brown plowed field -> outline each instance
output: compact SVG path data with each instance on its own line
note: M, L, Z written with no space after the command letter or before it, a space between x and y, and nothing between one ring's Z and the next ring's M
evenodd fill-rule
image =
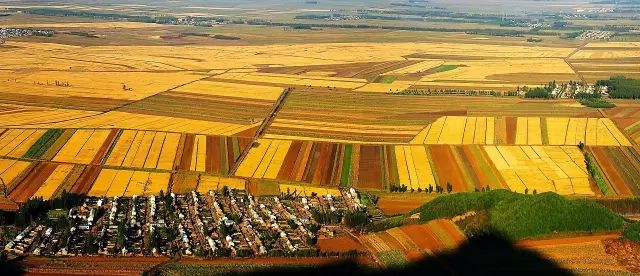
M97 165L101 165L103 160L105 157L109 149L116 139L120 130L114 129L109 133L109 134L104 142L96 154L94 158L91 162L91 164Z
M21 203L27 201L40 187L53 172L57 168L58 164L56 163L42 162L44 163L38 163L20 183L10 192L9 196L13 201Z
M364 145L360 147L360 152L359 173L358 182L354 182L354 186L358 188L375 189L382 189L382 167L381 148L378 146L366 146Z
M78 194L85 194L88 192L99 175L101 170L101 166L87 166L82 173L71 189L70 192Z

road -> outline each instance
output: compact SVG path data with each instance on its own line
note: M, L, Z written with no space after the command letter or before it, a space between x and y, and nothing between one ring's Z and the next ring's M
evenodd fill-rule
M286 88L281 94L274 104L272 109L270 113L266 116L257 130L253 138L253 145L262 137L269 126L270 126L277 116L277 115L284 105L286 101L292 90L291 88ZM249 152L252 147L251 146L244 149L239 158L230 171L230 175L235 175L239 165L245 159Z

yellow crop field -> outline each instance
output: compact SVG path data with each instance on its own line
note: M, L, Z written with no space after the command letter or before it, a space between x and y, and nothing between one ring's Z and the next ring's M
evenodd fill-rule
M87 140L85 144L78 153L76 157L74 158L72 162L83 164L89 164L94 158L97 153L105 142L110 132L109 130L95 130L92 134Z
M97 95L104 98L113 99L138 100L169 89L176 86L202 78L202 76L188 72L128 72L124 74L117 72L85 72L79 71L75 72L61 71L0 71L0 93L20 91L20 93L27 95L44 95L58 97ZM56 81L70 84L62 89L60 85L55 85ZM126 90L122 88L123 83L132 90Z
M565 195L573 194L586 195L593 195L588 179L584 157L578 148L574 146L484 146L489 157L505 180L507 184L512 191L523 193L527 188L531 194L533 191L542 192L550 191Z
M286 156L289 150L292 141L279 141L277 149L273 157L268 165L268 168L262 178L271 179L276 179L279 172Z
M261 139L258 146L251 149L248 155L240 165L236 173L236 176L247 177L262 178L275 179L280 170L282 164L291 144L291 141L279 140Z
M163 145L167 134L163 132L159 132L155 134L153 141L151 145L146 159L144 163L144 168L157 168L159 159L161 154Z
M115 145L105 163L105 165L112 166L121 166L128 152L135 137L136 137L137 131L133 130L123 130Z
M192 157L191 162L191 170L196 171L205 172L206 152L206 136L202 135L196 135L194 144Z
M445 119L445 124L437 144L461 144L464 132L466 125L467 117L455 116L446 116Z
M550 145L577 145L581 142L587 145L598 146L630 146L631 144L628 140L614 124L609 118L562 118L546 117L548 141Z
M135 171L132 176L126 189L124 196L144 195L145 191L145 186L150 186L150 183L147 182L150 176L150 172L140 171Z
M397 162L397 170L399 179L399 183L401 183L407 185L411 185L411 181L409 173L409 165L413 166L413 164L407 164L406 159L405 152L405 148L402 146L396 146L394 149L395 155Z
M92 116L74 120L51 123L54 120L49 120L42 122L41 114L37 114L38 127L57 128L113 128L134 129L156 131L177 132L196 133L210 135L225 135L230 136L254 127L260 124L246 125L242 124L218 122L188 119L157 115L135 114L117 111L112 111L96 116Z
M424 190L428 189L429 185L435 186L435 180L432 169L430 163L426 148L423 146L409 146L410 150L411 150L413 159L418 182L416 189L420 188Z
M367 83L365 79L344 78L334 77L304 76L277 74L252 72L244 73L233 73L227 73L217 76L219 78L234 80L242 80L265 84L288 85L313 86L342 88L351 89L355 89Z
M206 193L210 191L220 191L225 186L229 188L234 189L245 190L246 181L244 179L223 177L207 175L202 175L198 184L197 191L201 193Z
M45 130L33 130L11 129L6 132L0 139L0 156L17 157L22 157L33 144L44 134Z
M8 185L32 164L30 162L13 160L11 159L4 159L0 158L0 176L5 183L5 185Z
M404 184L409 188L417 189L419 188L423 189L428 188L429 185L435 185L435 180L425 146L421 145L411 145L409 146L396 146L394 150L397 162L397 168L400 184Z
M439 66L443 64L445 62L442 60L424 60L412 65L394 70L388 73L389 74L401 74L399 75L407 74L411 74L422 73L428 71L428 70Z
M63 182L66 178L70 171L73 169L74 165L66 164L60 164L46 180L43 184L36 192L32 197L34 198L41 197L46 200L50 199L58 188Z
M141 168L144 166L146 160L156 134L156 132L146 131L143 136L138 147L136 152L131 161L130 167ZM130 148L130 153L132 150ZM125 161L127 160L125 157Z
M88 193L89 196L105 196L109 190L112 183L118 172L117 170L107 169L102 169L98 177L91 188Z
M204 80L203 81L199 81L186 85L174 90L175 91L210 95L215 96L245 98L267 100L271 100L275 101L283 91L283 88L270 86L254 85L247 84L229 83Z
M53 161L64 162L73 162L78 155L82 148L87 142L92 135L94 131L92 130L77 130L74 134L69 140L62 148L54 158Z
M103 169L100 173L94 184L88 194L91 196L126 196L159 194L160 191L168 192L168 184L171 176L170 173L162 173L142 171Z
M147 190L145 194L146 195L154 194L158 194L161 192L159 191L167 192L168 190L168 185L170 180L171 174L167 173L162 173L152 172L149 176L149 185L147 186Z
M242 177L253 177L256 171L261 164L263 160L273 141L277 141L278 140L260 139L257 146L251 148L248 154L241 164L239 165L235 175ZM275 154L275 152L272 153Z
M0 155L19 158L25 155L29 149L47 130L38 129L40 130L25 130L22 134L30 134L23 140L18 137L0 150ZM8 150L14 142L19 142L11 151L5 154L6 150Z
M547 82L547 78L537 81L533 78L527 78L525 74L542 74L553 75L556 79L564 81L575 80L579 79L570 66L561 58L535 59L527 58L523 59L512 57L513 58L495 59L470 60L450 62L446 62L445 65L453 65L460 66L453 70L428 75L424 77L419 81L414 84L419 85L443 85L447 84L458 87L472 89L476 89L483 86L488 87L515 87L519 85L538 86Z
M463 134L463 137L462 144L473 144L474 142L476 131L477 122L477 118L475 117L470 117L468 118L467 118Z
M450 144L454 145L467 144L494 144L495 122L495 118L491 117L446 116L440 118L422 130L411 140L410 144Z
M517 120L517 128L515 140L515 144L520 145L527 145L528 143L527 139L528 137L528 119L525 117L518 117Z
M137 155L141 152L141 148L144 148L143 142L150 142L148 137L153 135L153 132L145 131L138 131L129 148L122 163L122 167L133 167L133 163ZM144 153L145 157L146 159L146 153ZM150 143L147 145L150 146Z
M164 143L162 147L162 151L160 155L157 167L159 169L169 170L173 169L173 162L174 162L177 150L181 135L176 133L167 133Z
M125 170L118 170L108 190L105 195L109 197L118 196L123 196L132 177L135 171Z

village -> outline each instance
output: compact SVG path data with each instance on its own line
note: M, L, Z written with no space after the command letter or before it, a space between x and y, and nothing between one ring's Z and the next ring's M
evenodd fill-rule
M375 207L362 205L356 189L340 190L341 196L321 195L313 194L309 196L293 194L269 197L255 197L242 190L226 189L219 192L177 194L104 198L86 197L81 206L74 207L59 217L50 217L44 222L31 224L21 231L15 238L4 245L5 253L16 255L56 256L175 256L221 257L287 256L317 256L321 253L315 245L318 239L344 235L351 230L344 222L347 216L365 217L369 220L385 219Z

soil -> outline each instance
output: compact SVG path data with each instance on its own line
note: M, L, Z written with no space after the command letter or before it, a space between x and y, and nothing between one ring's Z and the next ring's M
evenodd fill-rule
M618 239L611 239L609 240L604 240L603 243L605 247L605 251L609 254L614 256L618 262L624 266L631 271L636 273L640 273L640 244L628 240Z

